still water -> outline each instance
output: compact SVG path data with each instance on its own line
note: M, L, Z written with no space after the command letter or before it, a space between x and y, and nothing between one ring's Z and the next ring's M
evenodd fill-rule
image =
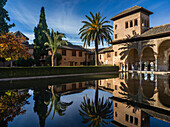
M149 75L129 74L120 74L118 77L114 78L105 79L89 81L78 82L74 82L63 84L59 84L51 83L52 79L50 79L43 81L50 85L36 85L35 81L17 81L17 83L12 81L8 82L0 82L1 87L0 96L0 126L5 127L48 127L75 127L98 126L118 126L141 127L170 127L170 76ZM24 82L31 84L29 85L24 85ZM38 80L37 84L40 83Z

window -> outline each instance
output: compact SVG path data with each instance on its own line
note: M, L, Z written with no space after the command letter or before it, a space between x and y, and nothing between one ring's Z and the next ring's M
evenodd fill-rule
M136 31L134 29L132 32L133 35L136 35Z
M66 85L62 85L62 91L66 90Z
M115 31L117 29L117 25L115 25Z
M125 28L128 28L128 22L125 22Z
M117 52L115 52L115 56L117 56Z
M115 117L117 117L117 112L115 112Z
M117 103L115 103L115 107L117 107Z
M135 117L135 125L138 125L138 118Z
M79 83L79 88L82 88L82 83Z
M138 20L136 18L135 21L133 22L135 22L134 26L138 26Z
M76 50L72 50L72 56L76 56Z
M101 54L100 56L100 61L101 59Z
M107 54L107 58L111 57L111 53L109 51Z
M130 123L133 123L133 116L130 116Z
M107 83L107 88L111 88L111 84L109 83Z
M117 34L115 34L115 39L117 39Z
M133 21L130 21L130 27L133 27Z
M125 119L128 123L129 119L129 115L127 113L125 116Z
M115 85L115 90L117 90L117 85Z
M72 89L76 89L76 84L72 84Z
M62 55L65 56L66 56L66 49L62 49Z
M82 51L79 51L79 57L82 57Z

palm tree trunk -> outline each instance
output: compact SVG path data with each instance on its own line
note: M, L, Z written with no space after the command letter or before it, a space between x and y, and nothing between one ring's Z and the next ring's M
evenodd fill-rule
M52 67L54 67L54 55L53 53L51 59L52 63Z
M57 66L57 50L56 53L55 62L55 66Z
M95 42L95 66L99 65L98 64L98 44L96 40Z
M98 107L97 108L98 104L98 81L99 80L95 81L95 105L97 109Z

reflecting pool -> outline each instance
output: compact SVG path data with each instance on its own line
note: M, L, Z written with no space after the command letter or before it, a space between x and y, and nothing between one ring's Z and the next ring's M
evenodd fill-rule
M120 73L118 77L102 79L95 80L81 81L72 82L68 83L55 83L55 79L44 79L43 82L34 80L16 81L4 82L0 82L1 87L0 94L0 126L5 127L39 127L75 127L98 126L118 126L141 127L164 127L170 127L170 76L138 74L125 74Z

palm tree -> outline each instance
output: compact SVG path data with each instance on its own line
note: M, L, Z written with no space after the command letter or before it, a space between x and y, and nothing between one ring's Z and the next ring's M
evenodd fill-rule
M110 25L103 25L106 23L110 23L110 22L105 20L106 18L107 17L102 18L102 15L101 17L100 12L96 13L96 15L93 15L91 11L90 13L92 18L90 18L90 17L86 15L86 17L89 21L90 22L86 21L82 21L82 23L84 23L83 27L79 30L79 35L81 34L80 38L81 38L84 43L84 47L86 45L90 46L91 41L93 43L94 41L95 45L95 64L97 67L98 63L98 44L99 46L101 42L103 46L104 44L104 39L107 42L111 41L111 36L110 36L112 33L112 26Z
M93 100L91 101L87 96L82 98L84 101L80 104L81 110L79 110L80 114L81 115L83 119L82 123L90 123L89 126L102 126L100 125L105 126L107 124L108 124L110 123L105 120L108 119L112 119L113 117L112 101L109 101L109 99L104 100L104 97L101 98L103 99L98 98L98 80L96 84L95 82L95 98L94 102Z
M57 52L57 49L63 45L67 45L67 41L66 40L62 40L63 37L64 39L65 35L62 33L56 32L56 34L52 28L52 32L51 36L45 31L43 29L43 31L47 37L49 42L47 42L43 45L46 45L50 47L52 52L52 58L51 56L52 66L54 66L54 57Z

